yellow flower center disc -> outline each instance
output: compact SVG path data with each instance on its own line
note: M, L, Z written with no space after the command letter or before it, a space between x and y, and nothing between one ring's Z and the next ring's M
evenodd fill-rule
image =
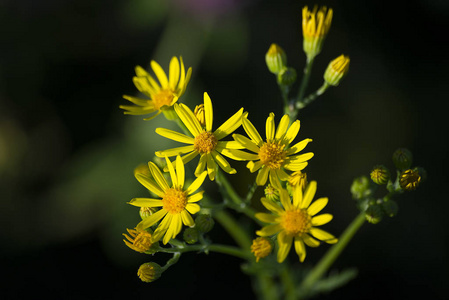
M258 155L262 163L267 166L271 169L280 169L283 165L286 157L286 153L284 150L285 145L280 145L276 143L267 142L261 147Z
M169 213L176 214L181 213L185 208L187 204L187 197L185 192L184 191L172 188L168 188L170 189L167 189L165 194L162 200L163 206L163 208L169 212Z
M205 153L209 153L214 150L216 146L218 141L217 140L213 133L205 131L195 137L194 142L194 149L198 151L198 152L202 154Z
M172 103L174 96L172 91L168 89L162 89L152 98L155 109L160 110L161 107L166 106L170 106Z
M282 215L280 224L284 229L286 233L290 236L296 236L296 235L308 232L311 227L311 217L306 210L302 209L300 210L287 211Z

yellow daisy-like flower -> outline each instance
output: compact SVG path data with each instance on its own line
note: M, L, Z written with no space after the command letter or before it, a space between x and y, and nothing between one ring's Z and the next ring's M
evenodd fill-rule
M180 142L185 143L190 145L156 152L156 155L160 157L167 156L183 155L182 160L185 164L200 154L199 162L194 175L199 176L207 167L207 172L209 176L210 180L214 180L217 169L217 165L226 172L230 174L235 174L236 170L232 168L229 163L222 155L224 155L232 158L229 149L241 149L240 145L234 141L220 141L233 132L240 126L243 112L243 107L225 122L216 130L212 132L213 122L213 110L211 100L207 93L204 93L204 111L205 127L203 128L193 112L185 104L177 104L174 106L176 113L193 136L191 137L168 129L160 128L156 128L156 133L167 138Z
M207 172L203 172L187 189L184 188L185 176L185 170L184 165L179 155L176 159L176 169L167 157L166 160L172 183L172 187L170 187L162 173L156 165L152 162L149 163L149 168L153 179L141 174L136 174L136 178L142 185L162 199L144 198L134 198L128 203L138 207L162 207L161 209L144 219L137 225L136 230L143 230L152 226L162 219L163 219L154 232L151 237L151 242L154 243L160 240L164 235L163 242L165 245L180 232L183 224L187 226L194 226L194 221L190 214L195 214L200 210L200 206L196 203L203 198L203 191L193 194L201 186L205 179Z
M291 177L283 169L295 172L302 170L308 165L307 161L315 155L311 152L303 154L296 154L303 150L312 139L305 139L290 147L290 143L296 138L300 128L300 122L298 119L289 126L290 119L288 115L284 115L280 121L275 131L274 114L271 112L266 122L266 142L263 141L260 135L251 122L247 119L247 115L242 116L242 124L244 129L250 139L238 134L233 135L234 139L243 147L255 153L253 154L241 151L237 152L233 151L234 156L232 158L240 160L250 160L247 166L252 173L260 170L256 178L257 185L262 186L266 184L268 177L271 184L278 189L282 187L279 180L286 181Z
M281 190L280 196L282 207L275 202L262 198L261 201L265 208L266 208L274 214L264 213L257 213L255 217L262 221L271 224L256 232L256 234L263 237L271 236L277 234L277 239L279 247L277 255L277 259L279 263L283 262L287 256L291 248L293 242L300 261L303 262L306 256L306 252L305 245L312 247L318 247L320 244L319 240L323 241L329 244L334 244L339 240L332 235L316 227L327 223L332 220L333 216L329 214L316 215L328 204L328 198L320 198L312 203L313 198L316 192L316 181L312 181L308 186L303 194L302 189L298 188L294 189L293 198L293 202L285 189Z
M159 85L152 76L140 66L135 67L136 76L133 77L133 81L137 89L150 99L144 99L124 94L123 98L137 105L137 106L122 105L119 107L125 110L124 114L137 115L141 115L150 114L156 112L154 115L143 120L149 120L155 117L165 110L173 106L185 91L193 70L189 68L186 74L182 57L179 58L173 57L170 62L169 69L169 73L168 77L160 65L155 61L151 61L151 66L159 82Z
M313 10L314 11L309 11L307 6L305 6L302 11L303 17L302 22L302 26L304 39L303 44L303 48L309 59L313 58L321 52L322 44L331 26L333 11L332 9L328 9L324 6L319 9L316 5Z

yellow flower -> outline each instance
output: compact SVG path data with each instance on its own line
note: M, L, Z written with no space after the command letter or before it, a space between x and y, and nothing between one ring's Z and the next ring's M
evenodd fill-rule
M252 123L248 120L246 113L242 119L242 124L245 131L250 139L238 134L233 135L234 139L243 147L255 153L255 154L235 150L231 153L236 154L231 158L242 160L250 160L247 166L252 173L260 170L256 178L256 183L260 186L266 185L268 177L273 186L279 189L281 185L279 181L287 181L290 177L283 169L289 170L294 172L302 170L308 165L307 161L315 155L311 152L297 155L297 153L304 149L308 143L313 139L305 139L290 147L290 143L296 138L300 128L300 122L298 119L289 126L290 119L288 115L284 115L278 125L277 131L275 130L274 115L271 112L266 122L266 142L264 142Z
M163 218L162 222L158 226L151 237L151 242L154 243L160 240L164 235L163 242L165 245L180 232L183 224L187 226L194 226L194 221L190 214L195 214L200 210L200 206L195 203L203 198L203 191L193 194L201 186L205 179L207 173L203 172L187 189L184 188L185 174L185 170L184 165L179 155L176 159L176 170L171 162L166 158L169 171L172 183L172 187L170 187L162 173L156 165L152 162L149 163L149 168L153 179L141 174L135 175L138 181L149 190L162 199L144 198L135 198L130 201L129 204L140 207L162 207L161 209L141 221L136 228L138 230L143 230L152 226Z
M144 99L128 95L124 95L123 98L137 105L137 106L122 105L119 107L125 110L124 114L137 115L141 115L150 114L156 112L154 115L143 120L149 120L155 117L172 106L182 95L185 91L191 76L192 69L189 68L186 75L182 56L179 60L175 57L173 57L170 62L169 69L169 74L168 78L161 66L155 61L151 61L151 66L159 82L159 84L155 81L153 77L140 66L135 67L136 76L133 77L133 81L137 89L150 99Z
M324 79L327 84L334 86L338 86L341 81L346 74L347 74L349 69L350 59L349 57L342 54L338 57L330 62L324 74Z
M411 191L416 189L419 185L421 180L421 176L420 176L418 171L409 169L409 170L404 171L400 176L400 180L399 181L401 188L407 191Z
M335 243L339 240L327 232L315 227L328 223L334 217L330 214L317 215L328 203L328 198L319 198L313 203L311 203L316 192L316 181L312 181L308 186L303 194L302 189L298 188L294 189L293 198L293 202L285 189L281 190L280 196L282 207L276 203L262 198L261 203L274 214L264 213L257 213L255 217L262 221L271 224L256 232L260 236L265 237L277 234L277 239L279 247L277 255L277 259L279 263L283 262L287 256L294 241L295 250L298 255L301 262L303 262L306 256L305 244L311 247L317 247L321 244L318 240L331 244Z
M241 148L239 144L234 141L220 141L224 138L236 130L241 124L241 117L243 113L243 107L217 129L212 132L213 122L213 110L211 100L207 93L204 93L204 107L205 127L203 128L198 120L190 109L183 104L175 105L175 110L181 120L193 136L192 137L167 129L161 128L157 128L156 133L167 138L180 142L185 143L190 145L156 152L156 155L160 157L166 156L185 155L181 158L185 164L200 154L200 158L194 174L198 176L207 168L207 172L209 176L210 180L214 180L217 168L217 165L226 172L230 174L235 174L236 170L232 168L228 162L222 155L231 157L228 149L237 149Z
M303 47L306 54L309 59L313 58L321 52L322 44L331 26L333 12L332 8L328 10L325 6L319 8L315 6L312 12L308 10L308 6L304 6L302 14L303 12L302 26L304 39L303 43Z
M144 253L145 252L149 250L153 243L151 241L151 233L145 230L126 229L130 235L124 234L123 235L126 239L127 240L123 240L128 247L138 252Z
M160 278L163 271L162 267L158 264L153 262L148 262L150 263L145 263L140 266L137 273L138 277L144 282L150 283Z
M302 189L304 191L307 184L307 174L300 171L298 171L293 173L292 172L290 179L289 179L287 187L293 188L297 188L298 187Z
M262 237L257 237L259 238L254 239L251 246L251 252L254 253L257 262L261 259L259 258L264 258L270 254L272 250L273 247L271 242L268 238Z

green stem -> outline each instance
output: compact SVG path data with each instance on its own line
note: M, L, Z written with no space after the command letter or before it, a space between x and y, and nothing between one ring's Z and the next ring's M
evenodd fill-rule
M285 297L283 297L287 300L295 300L296 298L295 284L293 280L292 279L289 268L284 264L281 269L280 274L280 278L284 288Z
M244 259L250 258L249 252L242 251L242 250L235 247L224 245L217 244L213 245L194 245L186 246L182 248L169 248L160 250L159 252L170 253L181 253L197 251L201 251L208 250L214 252L225 254L233 256Z
M246 203L250 203L252 198L253 197L256 190L258 186L256 181L254 181L247 194L245 199L246 201Z
M213 216L231 236L242 249L250 249L251 244L252 240L245 230L234 220L230 214L225 211L221 210L214 212Z
M323 94L330 86L327 82L324 82L322 86L317 90L313 93L308 96L301 101L296 103L296 109L299 109L297 110L304 108L312 102L319 96Z
M322 258L319 262L306 277L300 285L300 289L305 296L311 288L312 288L316 281L320 279L323 275L330 267L338 257L345 248L349 242L365 221L365 213L361 212L350 224L345 230L341 236L337 244L333 245Z
M303 99L305 92L307 88L311 73L312 67L314 60L314 58L308 58L306 64L304 71L304 73L299 89L298 95L296 99L297 102L301 102Z
M173 252L173 257L167 261L167 263L161 268L163 272L165 271L171 266L177 263L180 257L181 257L181 253L179 251L174 253Z

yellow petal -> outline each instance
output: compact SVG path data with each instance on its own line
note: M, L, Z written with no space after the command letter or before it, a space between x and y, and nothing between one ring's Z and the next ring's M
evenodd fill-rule
M299 131L300 127L300 122L301 121L297 120L296 121L292 123L287 132L284 138L284 142L282 142L286 145L289 145L296 137Z
M293 238L287 235L286 235L284 231L282 231L278 234L277 239L279 247L277 256L277 260L280 264L284 261L288 254L291 248L292 244Z
M303 196L303 204L302 202L301 208L307 208L310 204L312 202L313 198L315 195L317 187L317 185L316 181L311 181L308 185Z
M293 189L293 206L298 209L302 206L301 205L303 199L303 195L302 188L299 186L298 186Z
M163 89L168 87L168 80L166 75L164 71L160 65L155 61L151 61L151 66Z
M255 216L258 219L263 222L268 223L275 223L276 218L277 217L271 214L265 213L256 213Z
M218 141L217 145L215 149L220 152L221 150L226 149L244 149L244 148L241 144L236 141Z
M202 131L202 130L201 126L191 110L185 105L181 103L182 104L176 104L175 103L174 108L179 117L188 129L195 137L199 135Z
M263 145L263 141L258 132L252 123L247 119L246 114L242 119L242 124L246 133L247 133L249 137L253 140L256 145L260 147Z
M188 203L186 206L186 210L191 214L195 214L200 211L200 206L198 204L194 203Z
M295 156L290 156L289 159L289 163L296 164L297 164L310 160L314 155L314 153L310 152Z
M157 184L157 183L147 177L140 174L136 174L136 178L142 185L155 194L159 197L163 197L165 193Z
M282 140L287 130L289 125L290 119L288 115L284 115L281 119L279 123L278 127L276 131L275 140L280 141Z
M292 210L292 206L290 196L287 190L283 189L280 189L279 191L280 196L280 200L285 210L288 211Z
M292 155L297 153L301 151L306 147L309 142L312 142L312 139L305 139L300 142L299 142L287 150L287 155Z
M215 162L210 153L204 155L206 155L207 168L208 176L209 174L209 178L212 182L215 179L215 175L217 170L217 166Z
M313 227L310 229L310 233L316 238L327 243L332 244L336 243L338 240L331 234L323 230Z
M279 190L280 188L281 190L282 186L278 177L277 174L276 170L270 170L269 172L269 176L270 184ZM266 166L265 168L267 168Z
M185 154L194 151L194 146L192 145L188 145L190 146L186 146L169 149L155 152L156 156L164 158L165 156L170 157Z
M247 168L251 171L249 172L253 173L259 170L264 164L260 161L255 161L257 162L251 161L249 161L247 165Z
M183 224L190 227L195 225L194 221L190 214L185 210L184 209L181 213L181 216Z
M241 119L243 112L243 108L242 108L238 111L220 126L214 133L215 137L219 140L220 140L227 136L236 130L242 123L242 119Z
M134 206L141 207L159 207L163 206L161 199L145 198L134 198L128 203Z
M167 214L167 211L164 209L160 209L160 210L154 213L143 220L136 226L137 230L142 230L146 229L150 227L156 223L161 219Z
M187 188L186 193L189 195L193 193L200 188L200 187L203 183L207 175L207 172L205 171L193 181L191 185Z
M205 119L206 131L210 132L212 131L213 121L213 108L211 100L208 94L205 91L204 96L204 107Z
M262 186L264 186L266 184L268 177L269 173L269 169L268 167L264 167L260 169L257 175L256 180L257 185Z
M320 244L321 243L317 240L313 238L309 235L308 234L304 234L303 233L302 238L304 242L304 243L310 247L318 247Z
M163 128L157 128L156 131L156 133L160 135L169 139L183 143L190 144L194 145L194 138L190 137L187 136L181 133L171 130Z
M277 233L282 230L282 226L279 224L273 224L271 225L265 226L260 230L256 231L256 234L260 236L271 236Z
M220 167L222 169L227 173L230 174L235 174L236 172L236 170L232 168L227 160L216 151L215 150L210 153L215 161Z
M181 69L180 72L180 76L178 85L177 90L179 90L179 96L181 96L184 92L186 86L185 81L185 68L182 57L180 57L180 65Z
M313 217L311 221L313 227L314 226L320 226L326 224L332 220L333 218L334 217L330 214L323 214Z
M207 163L207 158L206 154L201 154L198 164L194 172L195 176L198 176L202 174L206 167Z
M286 169L294 172L303 170L308 164L308 162L296 163L292 163L289 162L285 163L283 167Z
M295 243L294 241L295 246L295 250L297 254L299 257L300 262L303 262L305 259L306 255L306 251L304 243L301 238L295 238Z
M124 95L123 94L123 98L137 105L142 106L151 106L150 102L146 99L144 99L132 96Z
M172 57L169 67L169 85L172 90L175 90L179 79L180 70L179 63L178 59L176 57Z
M204 191L201 191L188 197L187 200L188 203L192 203L200 201L203 197Z
M273 141L275 134L275 130L274 113L270 113L270 114L266 121L266 137L267 141Z
M260 149L253 141L247 138L242 135L238 134L233 134L233 138L236 139L234 140L243 146L245 148L256 153L259 153Z
M176 166L177 182L177 186L181 189L183 189L185 180L185 171L184 164L180 156L178 155L176 158Z
M161 189L165 191L165 190L169 189L169 186L165 178L162 173L159 169L153 162L149 162L149 168L153 177L158 185L162 188Z
M283 209L277 204L270 200L268 200L265 198L261 198L261 202L264 207L275 214L279 216L280 215L284 213L284 209Z
M320 212L327 204L328 202L328 198L319 198L311 204L307 210L308 214L311 216L313 216ZM304 206L303 208L305 208Z
M226 156L232 159L239 161L255 160L259 160L259 159L258 155L235 149L224 149L220 151L221 154Z

